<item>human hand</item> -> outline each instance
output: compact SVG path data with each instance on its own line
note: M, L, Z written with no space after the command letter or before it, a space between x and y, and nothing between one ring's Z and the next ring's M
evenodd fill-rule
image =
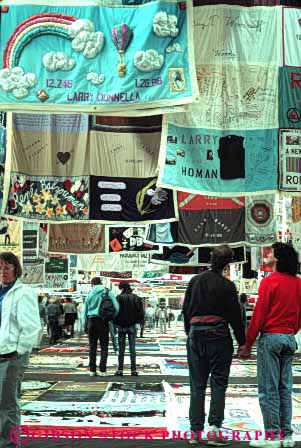
M244 345L242 347L241 345L238 349L237 355L239 359L246 359L250 358L251 354L251 350Z

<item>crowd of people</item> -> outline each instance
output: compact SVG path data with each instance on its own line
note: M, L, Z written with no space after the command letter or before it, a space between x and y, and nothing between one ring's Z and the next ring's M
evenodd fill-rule
M205 418L205 398L207 383L210 376L211 399L208 420L212 436L207 444L220 446L228 444L222 434L227 387L233 355L233 342L229 324L239 345L237 356L242 359L249 359L255 341L260 333L257 350L258 390L259 402L267 436L262 440L251 441L252 447L292 448L295 444L292 435L292 360L297 347L295 336L301 327L301 279L297 276L298 255L289 244L275 243L267 263L274 272L261 281L258 299L250 324L247 329L246 312L246 298L242 294L239 301L235 285L222 274L233 258L233 251L227 246L216 247L212 252L210 269L192 278L186 292L182 313L187 340L187 354L190 383L190 405L189 416L192 434L191 444L199 444L199 434L204 430ZM91 290L84 303L74 304L70 298L63 299L38 297L35 290L21 283L22 270L19 260L14 254L6 252L0 255L0 447L12 447L9 436L11 428L20 425L20 411L18 401L20 395L22 378L28 365L30 352L41 344L43 329L47 324L50 343L55 343L63 337L72 337L75 331L88 333L89 345L89 372L92 377L97 375L98 366L100 376L106 376L109 341L111 336L113 348L118 357L116 376L123 377L126 340L128 340L132 376L137 376L136 348L137 326L142 337L144 327L157 328L164 334L175 318L174 313L160 303L156 308L150 304L145 307L142 299L135 294L128 282L122 281L119 285L119 294L115 294L103 285L100 277L94 277L91 281ZM100 361L97 366L97 351L99 343L101 352Z

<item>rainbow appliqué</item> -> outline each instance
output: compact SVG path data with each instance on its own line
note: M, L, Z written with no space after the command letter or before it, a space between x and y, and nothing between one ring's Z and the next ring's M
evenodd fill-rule
M18 66L19 61L22 53L27 44L37 37L48 34L57 35L69 40L72 40L68 33L68 29L71 24L77 20L77 18L68 15L51 13L47 13L43 14L37 14L30 17L19 24L10 38L5 48L3 58L3 64L4 68L12 68Z

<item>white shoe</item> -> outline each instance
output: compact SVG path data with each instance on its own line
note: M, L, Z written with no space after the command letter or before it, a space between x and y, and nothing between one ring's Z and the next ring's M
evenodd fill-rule
M99 375L100 376L104 376L102 377L108 376L107 372L101 372L100 370Z
M92 377L93 377L97 376L97 372L91 372L88 374Z
M226 446L230 444L230 441L226 439L226 438L222 436L221 429L214 425L213 425L209 427L209 431L208 430L207 434L209 433L210 437L207 436L208 440L207 445L214 446Z
M250 442L249 446L255 448L281 448L281 444L280 440L256 440Z
M293 440L291 435L287 436L282 441L282 447L287 448L293 448L295 445L295 441Z

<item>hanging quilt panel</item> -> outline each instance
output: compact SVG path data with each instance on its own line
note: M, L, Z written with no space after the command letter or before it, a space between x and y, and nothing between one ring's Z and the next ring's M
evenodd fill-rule
M26 284L45 284L44 260L39 257L39 224L35 223L25 222L23 223L22 238L22 257L23 263L22 278L22 282Z
M69 110L96 111L126 110L179 105L192 101L197 92L193 54L192 31L192 1L150 1L143 4L117 5L112 2L105 5L82 0L80 6L69 5L55 5L50 1L43 4L33 1L25 7L17 2L2 3L0 54L3 61L3 68L0 72L0 104L11 110L49 110L65 112Z
M6 177L5 191L6 195L4 213L25 219L37 219L41 221L58 222L75 221L126 222L130 221L147 222L157 220L176 220L176 214L172 191L162 189L156 186L157 166L161 133L162 116L146 117L139 119L124 117L106 117L82 115L45 115L12 114L11 151L8 158L7 170L11 175Z
M162 139L162 146L159 163L159 185L166 187L194 193L199 193L217 196L229 196L276 190L278 185L277 179L278 173L277 165L278 161L276 148L278 144L278 133L277 129L246 131L224 131L205 129L186 128L170 124L164 119L165 130Z
M89 220L89 177L72 177L68 178L62 177L52 177L30 176L12 172L10 182L8 200L5 213L30 220L37 219L40 221L58 221Z
M57 225L51 224L49 225L48 244L48 252L51 253L86 254L97 253L101 253L105 251L105 229L103 224L75 224L61 224Z
M300 66L301 40L301 28L300 26L301 8L295 8L287 7L283 9L283 42L284 46L283 51L283 65L290 66Z
M145 242L146 236L146 226L136 226L138 225L128 227L106 226L106 236L107 252L111 253L132 252L141 252L156 253L161 252L158 246L153 245Z
M284 4L287 0L227 0L227 4L234 5L239 5L247 7L262 6L274 6L282 4ZM194 5L200 6L203 5L211 5L215 4L216 5L225 3L225 1L221 0L194 0ZM291 4L291 0L288 0L290 2Z
M94 198L90 205L90 219L105 222L150 222L159 220L162 221L176 221L176 205L174 204L173 191L157 187L157 178L139 178L135 179L127 178L91 176L91 198Z
M179 244L191 246L203 246L223 244L233 244L245 241L245 197L227 198L221 198L178 192L179 223L154 224L149 226L147 238L149 241L172 246Z
M11 252L15 254L19 259L21 256L21 223L7 218L1 217L0 220L0 252Z
M6 133L6 113L4 112L0 112L0 211L2 207L3 196L4 176L5 169L6 151L6 140L7 142Z
M169 122L190 128L237 129L261 129L276 128L278 124L278 66L229 64L223 65L205 65L199 64L197 68L197 76L200 94L198 101L190 105L186 113L168 115Z
M106 117L69 114L62 115L34 114L13 114L12 137L12 157L11 166L13 171L39 176L62 176L93 175L135 177L155 176L160 145L162 116L144 117L139 119L124 117Z
M270 64L280 66L281 44L281 9L260 6L251 8L232 5L216 5L200 6L205 3L197 1L193 10L194 16L194 34L195 56L197 68L200 64L211 64L218 65L243 63L248 64Z
M270 245L277 241L277 223L275 217L275 195L258 195L254 196L246 196L246 219L245 238L247 243L254 245Z
M150 255L142 252L142 253L105 254L101 255L78 255L78 271L93 272L132 272L133 277L138 276L143 273L144 269L149 263Z
M280 127L287 128L301 128L301 67L281 67L279 74L279 119Z
M280 129L279 160L280 190L292 192L301 192L301 130L293 129Z
M245 197L229 198L218 198L202 196L179 192L178 195L178 200L180 220L178 226L178 238L180 243L196 245L235 243L244 241L245 235Z
M51 256L45 262L45 281L47 288L69 288L69 262L68 257L64 256Z

